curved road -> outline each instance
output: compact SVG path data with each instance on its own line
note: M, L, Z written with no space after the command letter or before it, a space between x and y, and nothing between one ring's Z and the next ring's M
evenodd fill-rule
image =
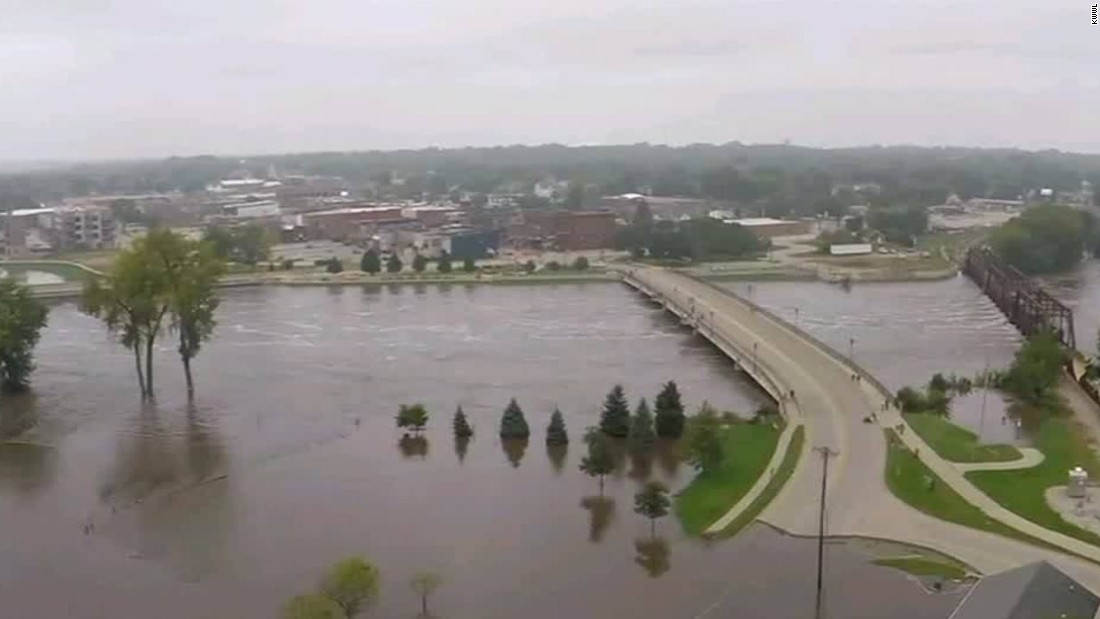
M893 496L885 484L886 445L881 424L863 422L873 413L888 426L904 423L896 410L882 411L884 396L867 380L854 381L852 369L798 330L728 292L666 269L637 267L628 276L694 316L702 333L714 330L743 350L752 350L761 371L783 389L796 391L791 413L802 420L806 428L806 448L791 479L761 517L763 521L797 535L817 535L821 468L821 459L810 447L828 447L839 452L829 465L829 492L826 506L828 534L835 536L861 536L896 540L930 548L962 560L983 573L993 573L1045 558L1096 591L1100 591L1100 564L937 519L911 508ZM911 430L903 434L906 444L918 450L923 461L949 485L993 518L1058 546L1070 548L1100 562L1100 548L1042 528L1006 510L975 489L952 464L936 456Z

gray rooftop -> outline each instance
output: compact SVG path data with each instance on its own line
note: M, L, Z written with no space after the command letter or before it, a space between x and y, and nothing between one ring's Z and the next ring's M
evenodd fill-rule
M1086 588L1047 562L1042 561L983 578L961 602L948 619L1092 619L1100 606L1100 599Z

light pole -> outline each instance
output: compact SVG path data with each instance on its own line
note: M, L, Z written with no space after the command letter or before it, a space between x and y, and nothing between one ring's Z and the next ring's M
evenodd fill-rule
M826 499L828 466L830 457L838 455L839 452L827 447L815 447L814 451L821 453L823 464L819 512L819 529L818 540L815 618L821 619L823 608L823 560L825 517L825 503Z
M855 338L850 336L849 341L849 357L851 361L854 361L854 352Z
M758 356L757 352L758 346L758 342L754 341L753 344L753 367L754 371L758 371L758 359L757 361Z

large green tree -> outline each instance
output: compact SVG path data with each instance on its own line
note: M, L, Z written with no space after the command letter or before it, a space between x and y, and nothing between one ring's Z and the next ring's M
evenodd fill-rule
M678 387L673 380L665 384L655 400L655 426L657 435L662 438L677 439L682 436L685 424L685 418L684 409Z
M623 387L619 385L615 385L605 398L600 420L600 430L609 437L618 438L625 438L629 435L630 425L630 410Z
M30 375L34 369L33 352L39 338L41 329L46 325L48 311L44 305L30 296L29 289L9 279L0 279L0 390L7 392L15 392L24 390L28 387Z
M714 472L721 466L724 456L720 432L720 423L716 413L708 404L704 403L699 412L690 421L687 435L683 448L688 461L696 471L706 474Z
M1073 268L1081 261L1086 244L1088 224L1085 215L1067 206L1053 205L1043 205L1030 208L1015 219L1001 226L990 236L990 244L994 252L1011 265L1028 274L1045 274L1063 272Z
M1051 333L1040 333L1029 338L1017 351L1012 365L1002 378L1000 386L1014 395L1032 404L1043 404L1056 389L1062 373L1062 369L1065 359L1065 354L1057 337Z

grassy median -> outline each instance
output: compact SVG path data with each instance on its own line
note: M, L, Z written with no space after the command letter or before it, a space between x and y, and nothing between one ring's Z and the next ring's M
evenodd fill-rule
M1009 471L973 471L965 476L977 487L1004 507L1037 524L1095 545L1100 546L1100 535L1068 523L1048 505L1044 494L1049 487L1067 485L1067 471L1076 466L1084 467L1093 479L1100 475L1100 461L1088 443L1086 433L1077 428L1072 420L1064 418L1048 418L1042 422L1035 436L1035 445L1045 456L1043 463L1031 468Z
M740 422L727 425L722 431L723 457L721 468L710 473L701 473L677 495L675 503L677 515L685 532L691 535L699 535L738 502L761 476L767 473L766 468L775 450L781 430L769 424L755 424Z
M999 444L979 444L977 435L968 430L954 424L942 416L930 413L904 414L905 421L924 441L944 459L955 462L1000 462L1020 459L1022 455L1014 446Z
M783 460L766 487L750 505L725 528L718 535L724 538L731 537L757 518L770 504L792 475L802 454L805 438L804 426L799 426L793 430L792 437Z

